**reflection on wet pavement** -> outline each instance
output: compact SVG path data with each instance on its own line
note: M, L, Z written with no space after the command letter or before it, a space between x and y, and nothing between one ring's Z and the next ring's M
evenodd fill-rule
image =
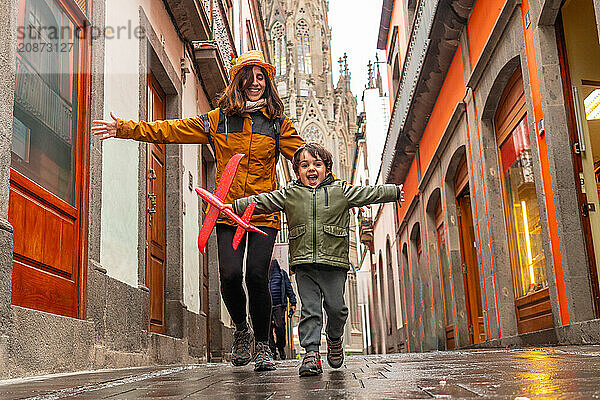
M477 350L348 357L342 369L334 370L326 366L323 376L300 378L297 373L299 361L291 360L279 363L277 371L255 373L251 366L235 367L228 364L214 364L156 367L102 371L50 377L31 378L0 382L0 398L48 400L67 398L88 399L189 399L212 398L219 400L254 399L417 399L440 398L542 399L600 398L600 346L572 346L536 349Z

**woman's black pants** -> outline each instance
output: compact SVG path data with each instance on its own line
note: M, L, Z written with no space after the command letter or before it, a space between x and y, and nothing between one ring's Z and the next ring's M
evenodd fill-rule
M271 299L268 284L268 272L275 240L278 230L273 228L260 227L268 236L253 232L246 232L247 242L247 251L245 280L248 293L249 310L256 341L267 342L271 317ZM217 236L221 293L227 309L236 327L243 324L247 321L246 306L246 297L243 287L243 262L246 245L246 238L242 239L236 251L232 249L232 240L237 227L217 223Z

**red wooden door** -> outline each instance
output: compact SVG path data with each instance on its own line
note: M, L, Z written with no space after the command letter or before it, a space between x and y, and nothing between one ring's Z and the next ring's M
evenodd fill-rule
M443 304L444 318L446 345L446 349L451 349L455 348L455 337L451 295L450 274L448 266L447 257L445 225L443 219L443 214L440 200L438 200L435 211L436 234L441 286L441 295Z
M467 313L468 317L470 341L472 344L485 341L485 336L483 322L481 294L480 284L477 259L475 247L475 240L470 198L468 190L457 198L457 207L459 211L458 219L460 232L461 254L465 292Z
M38 35L24 35L18 38L19 51L16 60L16 74L10 180L9 221L14 227L12 293L11 304L72 317L83 317L85 306L85 273L81 267L86 257L86 233L88 161L89 134L87 130L89 99L89 65L86 39L58 38L43 33ZM60 0L19 0L19 26L36 29L42 26L49 32L54 28L59 32L73 32L85 25L71 5ZM42 49L61 49L57 51L34 51Z
M165 145L149 143L147 147L147 190L146 229L146 282L148 286L150 300L149 304L150 332L165 333L165 291L166 269L165 263L166 249L165 187ZM149 74L147 89L147 117L148 121L164 120L166 113L164 93L153 76Z

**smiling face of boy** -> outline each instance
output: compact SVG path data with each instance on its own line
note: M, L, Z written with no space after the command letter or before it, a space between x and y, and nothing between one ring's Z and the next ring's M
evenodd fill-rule
M300 161L298 165L297 178L305 185L313 188L319 185L324 179L327 172L325 164L319 157L315 158L306 150L300 154Z

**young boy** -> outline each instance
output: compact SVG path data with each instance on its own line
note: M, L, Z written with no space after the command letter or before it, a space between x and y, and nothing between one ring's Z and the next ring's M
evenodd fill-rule
M282 209L286 213L289 230L289 266L296 274L296 279L302 306L299 328L300 345L307 351L299 370L300 377L322 374L322 370L319 349L322 325L322 305L327 313L327 361L332 368L340 368L344 360L342 337L348 313L344 300L345 283L349 266L349 209L369 204L402 200L402 187L393 184L365 187L353 186L335 179L332 173L332 157L330 152L317 143L310 143L302 146L295 152L292 161L294 171L298 179L283 189L239 199L233 203L233 210L241 215L250 202L258 202L254 213L271 213Z

